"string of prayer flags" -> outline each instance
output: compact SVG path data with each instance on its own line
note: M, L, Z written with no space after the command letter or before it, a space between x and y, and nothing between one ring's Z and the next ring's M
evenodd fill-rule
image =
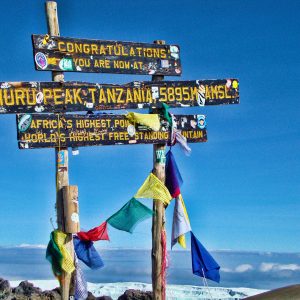
M55 230L51 233L50 237L50 241L47 248L46 255L47 260L52 264L52 269L55 275L57 276L61 275L61 271L63 270L68 274L72 273L75 269L72 256L71 255L65 246L65 245L67 234L66 234L59 230Z
M142 125L144 125L150 128L154 131L159 131L161 125L160 122L159 115L157 114L143 114L131 112L126 115L126 116L129 121L134 124L136 123Z
M166 166L165 164L166 179L165 184L169 191L172 197L175 198L180 194L180 188L183 182L181 175L178 168L174 157L171 151L168 151L166 155Z
M81 241L78 237L74 236L73 241L74 245L74 249L77 257L89 267L92 269L98 269L103 267L104 265L102 260L100 256L95 248L92 241Z
M141 222L149 218L153 215L153 211L138 201L133 197L130 201L129 201L118 211L114 214L108 219L107 218L107 223L117 229L132 233L135 227Z
M172 197L169 192L165 185L152 173L150 173L150 174L146 179L134 197L137 198L146 198L163 201L163 202L166 206L169 205L169 204L172 199Z
M191 230L190 222L189 221L182 197L177 197L175 201L175 204L173 216L172 232L171 245L171 249L177 242L184 248L186 248L185 238L184 235Z
M86 232L80 231L82 232L77 233L78 238L84 241L94 241L105 240L109 240L109 238L107 228L107 222L103 222L101 225L94 228Z
M52 267L52 270L55 276L60 276L62 272L61 266L62 264L63 256L60 251L58 247L54 241L53 236L53 231L50 235L50 240L47 247L46 254L46 258L50 263Z
M219 273L220 267L214 259L194 235L192 231L191 232L191 246L192 260L192 264L193 274L206 278L219 283L220 279L220 275Z
M87 299L88 295L88 290L87 283L84 277L84 275L81 269L77 258L75 253L75 265L76 269L75 276L75 300L83 300Z

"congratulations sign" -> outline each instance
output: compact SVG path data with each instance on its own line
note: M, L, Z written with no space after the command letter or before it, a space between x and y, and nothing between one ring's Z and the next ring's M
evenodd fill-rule
M151 43L143 43L97 40L81 39L44 35L32 35L35 65L37 70L44 70L59 71L109 73L145 74L156 75L166 75L179 76L181 73L180 50L178 45L163 45Z

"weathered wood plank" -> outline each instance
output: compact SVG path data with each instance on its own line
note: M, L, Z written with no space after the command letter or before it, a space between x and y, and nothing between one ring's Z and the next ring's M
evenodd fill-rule
M127 109L131 109L153 107L159 107L161 103L165 103L172 107L182 107L227 104L239 104L239 84L237 79L222 79L220 80L167 81L155 82L148 81L142 82L138 81L120 85L79 82L0 82L0 113L17 113L62 112L104 110Z
M151 74L177 76L181 75L180 49L178 45L162 45L147 43L126 42L70 38L56 36L42 35L32 35L32 39L34 52L34 60L36 69L46 71L46 70L70 72L85 72L108 73L151 75Z
M144 126L130 123L124 115L112 115L108 114L94 115L81 115L35 114L31 115L27 114L17 114L18 140L20 149L35 148L55 147L59 148L64 147L77 147L97 145L113 145L154 144L169 143L171 136L169 123L161 117L161 127L159 131L155 132ZM205 126L205 116L201 115L177 115L175 118L177 129L182 131L182 134L187 138L188 142L205 142L207 138ZM204 119L204 126L202 121L200 119Z
M79 215L78 192L78 186L64 186L62 190L63 195L63 199L64 227L64 231L67 233L72 233L74 234L79 232L80 230Z

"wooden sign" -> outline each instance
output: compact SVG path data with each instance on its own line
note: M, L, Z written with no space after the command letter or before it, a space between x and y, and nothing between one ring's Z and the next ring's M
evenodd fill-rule
M153 131L145 126L130 123L124 115L101 114L97 115L90 114L86 115L69 115L65 114L61 115L47 114L18 114L17 118L19 149L53 147L73 147L99 145L146 144L157 144L170 142L171 136L169 123L161 118L161 127L159 131ZM174 121L178 130L181 130L182 135L186 137L189 142L205 142L207 139L205 126L206 126L205 116L201 115L176 115Z
M224 79L221 80L168 81L156 82L151 81L141 82L137 81L123 85L101 84L78 82L0 82L0 113L16 113L65 112L82 111L105 110L146 108L151 107L159 107L160 103L165 103L172 107L181 107L226 104L235 104L239 103L239 84L237 79Z
M125 74L164 75L178 76L181 75L180 49L178 45L161 45L157 44L99 40L81 39L44 35L32 35L33 46L34 50L34 58L36 70L44 70L71 72L115 73Z

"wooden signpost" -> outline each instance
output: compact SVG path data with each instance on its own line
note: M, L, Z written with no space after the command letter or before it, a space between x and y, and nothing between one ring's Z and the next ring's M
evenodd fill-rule
M65 212L66 206L71 203L67 199L63 197L63 188L69 185L69 177L68 148L55 148L55 156L56 174L55 178L56 184L56 200L57 222L58 229L66 233L67 235L65 243L65 246L68 250L71 256L74 258L74 251L73 238L72 233L68 233L66 226L67 222ZM47 25L49 34L53 35L58 36L60 35L58 19L57 8L57 3L54 1L46 1L46 11ZM60 282L61 296L62 300L69 300L75 294L74 279L74 273L73 276L73 281L72 279L72 275L62 270L61 278ZM64 76L62 72L52 72L52 80L56 82L63 82Z
M0 82L0 114L16 113L19 149L55 147L57 198L56 196L57 228L67 234L65 245L74 259L74 251L72 233L76 233L79 229L78 200L78 187L69 185L68 147L103 145L118 145L153 144L153 172L163 183L165 180L165 145L173 142L172 132L179 129L188 142L205 142L207 138L205 116L201 115L175 115L171 126L162 112L163 103L173 107L192 107L225 104L239 104L239 80L234 78L212 80L164 81L164 76L181 76L180 49L178 45L166 45L164 41L157 41L153 43L144 43L68 38L60 37L56 1L46 1L46 10L48 35L32 35L35 69L42 71L52 71L52 82ZM163 281L162 237L164 233L165 209L162 201L153 200L154 213L152 227L152 275L153 299L158 300L165 299L165 289ZM79 82L64 82L63 72L81 72L152 75L152 81L135 81L122 85ZM159 115L158 131L153 131L147 126L131 123L124 115L102 114L93 114L91 111L151 108L151 112ZM69 300L74 294L72 275L62 271L60 283L62 300ZM86 115L65 114L65 112L89 111Z
M153 131L146 126L131 123L124 115L115 115L107 114L95 115L91 114L87 115L81 115L37 114L30 115L26 114L20 115L17 118L19 148L24 149L54 147L58 148L67 147L77 147L99 145L116 145L153 144L167 143L171 141L171 130L168 122L161 118L161 127L159 131ZM176 115L173 122L176 122L176 128L181 131L182 135L186 137L188 142L205 142L207 138L205 126L205 116L201 115Z
M171 107L182 107L212 105L227 104L239 104L239 98L238 79L223 79L221 80L204 80L182 81L164 81L154 82L150 81L140 82L138 81L122 85L110 84L100 84L81 82L0 82L0 113L38 113L42 112L46 113L103 110L130 109L154 107L159 107L160 103L165 103Z
M32 35L32 39L34 51L34 58L36 70L45 70L71 72L84 72L134 74L150 74L179 76L181 73L180 51L178 45L158 45L154 44L114 41L109 41L69 38L45 35Z
M152 262L152 284L153 300L165 300L166 292L165 288L166 288L164 280L166 271L163 265L163 248L162 235L165 228L165 208L163 202L158 199L153 199L153 211L154 213L152 219L152 250L151 254ZM166 174L165 169L165 153L166 143L162 143L158 144L153 144L153 168L152 172L164 185L165 183ZM160 75L153 75L151 80L155 83L163 82L164 76ZM165 41L159 40L154 43L161 44L165 44ZM160 109L155 109L152 113L161 113Z

